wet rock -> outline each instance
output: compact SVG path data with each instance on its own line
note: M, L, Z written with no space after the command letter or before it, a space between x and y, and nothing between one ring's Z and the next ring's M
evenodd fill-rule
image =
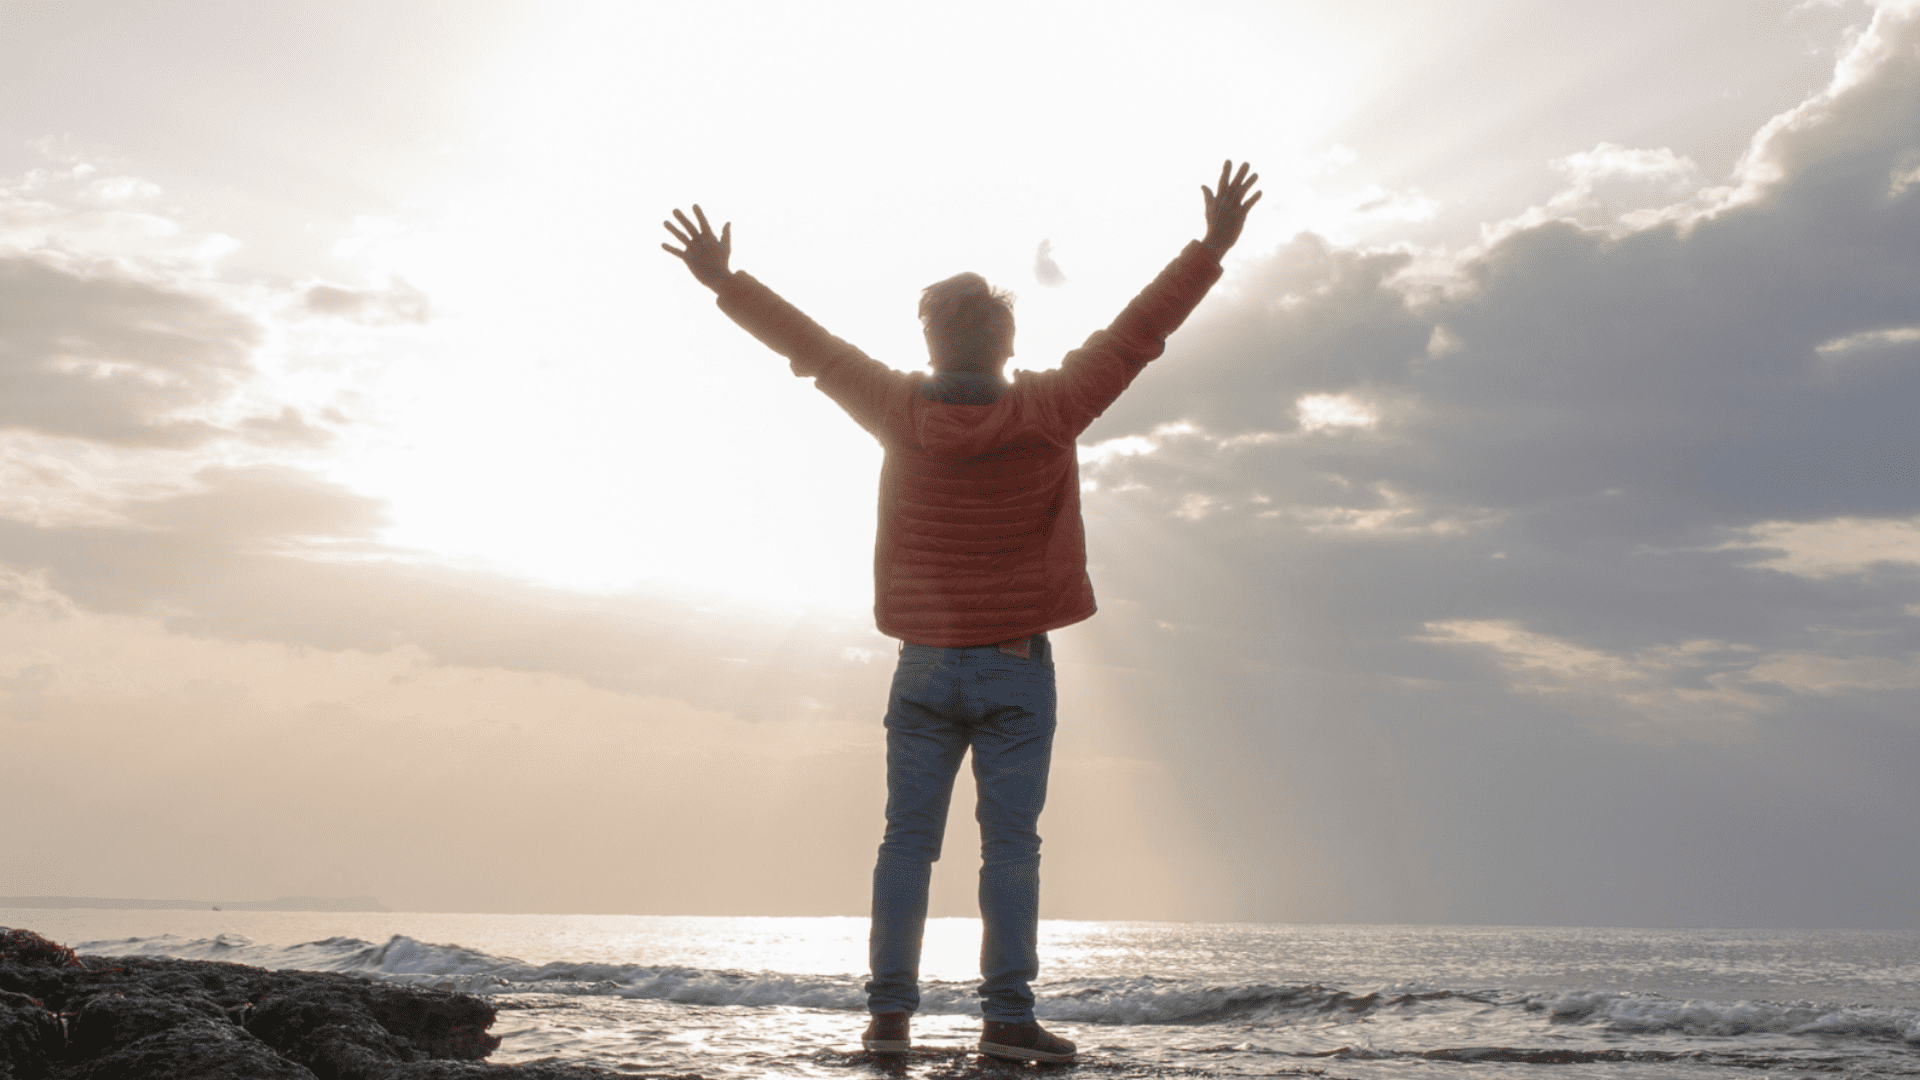
M282 972L286 976L306 974L300 982L278 984L274 991L258 996L245 1022L249 1031L322 1075L357 1075L375 1061L478 1060L493 1052L500 1040L486 1032L496 1018L492 1006L473 996L382 984L347 976Z
M112 1052L88 1059L55 1075L61 1080L315 1080L315 1073L277 1054L274 1050L232 1023L195 1017L144 1037L119 1044Z
M35 934L0 932L0 1080L479 1080L609 1080L622 1074L589 1067L546 1062L494 1067L482 1061L500 1042L488 1032L496 1013L487 1001L472 995L383 983L343 974L265 970L227 963L130 957L79 957Z
M46 1075L61 1058L64 1040L59 1019L34 998L24 994L0 991L0 1080L23 1080Z
M216 1021L231 1027L223 1009L208 995L198 990L166 997L137 992L131 995L118 991L104 992L85 999L69 1012L66 1025L67 1058L82 1061L109 1054L127 1045L167 1030L197 1021Z

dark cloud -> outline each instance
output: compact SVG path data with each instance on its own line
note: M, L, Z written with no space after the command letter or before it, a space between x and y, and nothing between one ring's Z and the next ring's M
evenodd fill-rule
M0 427L135 447L188 447L219 436L218 428L189 414L221 402L252 372L247 359L260 334L255 322L214 299L108 272L80 273L29 256L0 257Z
M1883 853L1920 822L1920 797L1907 774L1920 756L1920 566L1882 559L1821 576L1780 571L1775 522L1870 521L1920 516L1920 184L1904 181L1920 162L1920 14L1883 7L1826 92L1761 132L1736 189L1705 193L1668 211L1594 225L1524 216L1459 262L1445 287L1412 253L1347 250L1301 235L1211 303L1090 436L1130 439L1091 459L1090 537L1108 619L1134 619L1142 664L1169 674L1143 692L1146 710L1177 718L1159 749L1230 849L1246 852L1246 918L1907 926L1920 871L1888 869ZM1316 895L1288 877L1300 872L1345 883ZM1292 850L1302 832L1324 838L1311 858Z
M1187 420L1228 435L1293 427L1292 408L1300 395L1404 380L1414 361L1426 351L1434 323L1412 312L1407 295L1386 283L1408 267L1410 255L1337 249L1317 236L1303 233L1231 285L1232 293L1215 299L1170 344L1164 367L1150 369L1149 379L1172 368L1177 373L1154 379L1151 393L1125 395L1088 433L1091 441L1146 429L1157 423Z
M1711 545L1758 521L1904 517L1920 511L1920 429L1910 419L1920 393L1920 277L1920 187L1889 197L1890 181L1920 153L1920 20L1885 13L1861 50L1879 61L1867 76L1773 128L1751 169L1778 175L1751 198L1705 216L1616 235L1555 220L1515 230L1461 265L1462 287L1424 293L1401 277L1412 256L1337 250L1311 235L1294 239L1201 320L1092 433L1099 440L1185 421L1200 433L1162 434L1160 453L1115 457L1097 473L1109 486L1134 482L1170 497L1203 494L1216 506L1332 528L1340 513L1392 517L1377 535L1446 522L1493 540L1677 547ZM1306 434L1295 403L1317 393L1368 403L1380 419Z

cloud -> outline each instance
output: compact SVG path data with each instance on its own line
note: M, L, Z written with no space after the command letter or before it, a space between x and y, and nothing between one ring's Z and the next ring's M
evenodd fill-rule
M639 596L612 599L532 587L513 579L416 563L377 539L386 519L383 505L295 469L275 466L213 467L198 472L189 491L116 500L105 507L115 523L46 525L0 518L0 562L33 575L86 612L155 618L171 631L203 638L375 653L410 645L438 663L566 675L615 692L652 694L752 718L780 717L808 709L862 709L881 698L885 674L845 650L884 648L871 628L803 613L767 614L705 600Z
M1884 349L1894 348L1920 342L1920 326L1908 326L1889 329L1875 330L1851 334L1817 345L1814 350L1825 358L1840 358L1852 354L1867 354Z
M1751 713L1777 706L1782 700L1775 690L1777 657L1756 658L1754 646L1705 639L1617 654L1531 631L1514 621L1461 619L1427 623L1428 640L1443 645L1476 647L1489 651L1506 672L1515 691L1557 699L1569 712L1589 714L1614 725L1651 721L1679 725L1682 732L1723 736L1706 722L1749 719Z
M120 511L137 526L181 533L212 544L260 541L281 545L317 540L370 539L386 521L379 504L292 468L267 466L240 468L211 466L198 472L199 491L122 504Z
M1702 187L1698 166L1690 159L1675 154L1670 148L1634 149L1603 141L1591 150L1575 153L1551 162L1552 169L1566 177L1570 183L1539 210L1520 219L1533 226L1554 219L1579 220L1605 228L1642 228L1660 223L1677 197L1683 201Z
M1555 169L1568 175L1579 185L1589 186L1604 180L1619 178L1667 184L1671 186L1684 184L1695 176L1697 168L1691 160L1676 156L1670 149L1648 150L1629 149L1603 141L1592 150L1569 155L1552 163Z
M231 414L261 396L256 355L272 334L270 325L244 310L244 293L219 281L214 266L234 245L219 234L188 234L170 219L130 207L158 197L159 187L136 176L109 174L81 159L52 168L33 170L11 187L0 187L0 428L17 436L2 453L21 461L46 456L21 446L19 436L77 440L131 454L150 449L192 450L237 437L262 448L315 448L333 440L333 433L309 423L301 408L281 404L277 411L234 418ZM424 301L399 280L366 303L398 317L424 316Z
M322 446L333 440L333 433L308 422L301 411L291 405L283 406L279 413L251 416L239 421L239 431L250 441L271 446L285 446L310 448ZM342 419L337 410L325 410L333 420Z
M57 439L113 448L119 469L140 470L139 455L148 450L203 451L222 441L241 441L262 451L312 449L332 442L335 433L308 421L308 409L279 401L261 372L288 347L279 288L234 282L218 266L235 244L221 234L189 232L168 217L135 206L153 202L161 190L141 177L107 172L85 160L67 159L0 186L0 432L12 433L0 456L21 460L46 457L46 447L28 448L22 440ZM294 305L377 326L424 321L431 316L425 295L396 277L382 288L356 291L316 285L299 294Z
M158 185L138 176L106 172L96 164L62 149L57 140L43 140L40 149L52 161L0 186L0 254L36 254L58 265L103 263L126 272L138 266L189 279L202 279L239 244L222 233L190 231L152 206L162 193Z
M252 371L248 354L261 338L258 324L219 301L180 289L140 280L106 269L86 274L29 256L0 257L0 427L127 446L186 447L220 436L220 428L198 415L224 402Z
M302 292L297 306L306 315L340 318L371 325L424 324L432 318L432 307L426 294L401 278L395 276L383 289L355 289L316 283Z
M1762 197L1729 204L1684 228L1669 222L1619 235L1562 220L1543 221L1460 258L1450 288L1432 290L1410 280L1411 254L1335 248L1307 234L1293 240L1200 316L1163 365L1148 373L1153 392L1124 398L1093 433L1103 439L1182 420L1219 437L1283 428L1303 399L1405 399L1407 407L1381 416L1377 441L1351 444L1321 461L1353 484L1388 481L1425 499L1539 511L1580 497L1643 501L1674 542L1695 531L1846 513L1903 517L1916 507L1907 467L1920 443L1903 405L1920 386L1911 304L1920 290L1920 200L1885 198L1885 181L1920 129L1920 64L1884 39L1914 36L1914 20L1885 12L1858 49L1886 60L1794 125L1769 125L1784 147L1760 143L1755 161L1796 161ZM1882 361L1836 371L1821 356L1868 352ZM1236 458L1247 468L1288 469L1277 446L1262 458Z
M1805 577L1822 578L1866 573L1880 563L1920 564L1920 519L1890 520L1866 520L1854 518L1836 518L1818 521L1768 521L1749 526L1744 538L1724 544L1723 549L1760 551L1768 556L1751 564Z

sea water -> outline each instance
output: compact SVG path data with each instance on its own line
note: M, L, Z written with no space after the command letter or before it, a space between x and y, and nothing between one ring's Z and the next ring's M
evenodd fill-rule
M1082 1048L1076 1071L1118 1076L1531 1077L1585 1077L1920 1076L1920 932L1344 926L1044 921L1036 1014ZM46 910L0 909L0 926L27 927L86 953L212 959L277 968L336 971L486 995L499 1010L497 1062L575 1061L633 1073L829 1077L952 1075L977 1037L977 920L930 920L913 1057L890 1064L859 1053L866 919Z

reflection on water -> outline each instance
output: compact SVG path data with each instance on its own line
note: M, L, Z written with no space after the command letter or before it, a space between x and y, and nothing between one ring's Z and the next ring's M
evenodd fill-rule
M1733 1077L1764 1071L1787 1075L1920 1076L1920 933L1157 924L1047 921L1041 927L1040 1017L1083 1047L1079 1071L1129 1076L1572 1077ZM97 954L142 953L347 972L489 994L499 1010L500 1062L572 1060L630 1071L746 1075L965 1077L1002 1075L970 1053L979 1025L973 989L980 936L977 919L935 919L928 924L923 1011L915 1018L916 1053L887 1063L859 1052L866 920L240 912L0 911L0 925L25 926Z

